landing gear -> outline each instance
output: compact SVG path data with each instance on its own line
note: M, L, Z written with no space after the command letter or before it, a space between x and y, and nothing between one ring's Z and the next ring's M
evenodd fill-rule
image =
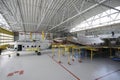
M17 52L16 56L20 56L19 52L18 54Z
M37 55L41 55L41 52L37 52Z
M8 56L9 57L11 57L10 53Z
M41 52L37 51L34 52L38 54L36 55L41 55Z
M0 56L2 52L2 51L0 48Z
M35 51L35 53L38 53L38 51Z

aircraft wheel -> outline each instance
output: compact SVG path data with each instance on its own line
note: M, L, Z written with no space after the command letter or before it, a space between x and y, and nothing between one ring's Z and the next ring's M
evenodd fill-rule
M38 52L37 55L41 55L41 52Z
M8 55L8 57L11 57L11 55Z
M20 56L19 52L18 54L17 52L16 56Z
M2 51L0 48L0 56L2 52Z
M35 53L38 53L38 51L35 51Z

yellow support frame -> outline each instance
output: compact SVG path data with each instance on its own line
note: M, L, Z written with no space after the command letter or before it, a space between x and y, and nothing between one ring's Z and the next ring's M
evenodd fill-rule
M93 60L94 52L94 51L98 51L99 48L110 48L110 56L112 56L112 52L111 49L114 48L118 48L116 49L120 50L120 47L113 47L103 46L99 47L87 46L83 46L69 45L56 44L52 44L52 49L53 51L52 52L54 57L55 52L54 54L54 48L58 48L59 49L58 53L58 62L62 62L60 61L61 53L63 54L65 54L65 52L68 52L68 64L70 64L70 55L69 48L72 48L72 61L74 61L74 56L73 58L74 53L74 49L78 49L79 51L79 55L82 48L89 50L90 50L91 57L90 55L91 61ZM82 60L80 57L78 61L81 62L82 62ZM61 50L60 49L63 48L64 52L59 51Z
M32 32L30 32L30 39L32 42Z
M42 32L42 40L46 39L45 38L45 34L43 30Z

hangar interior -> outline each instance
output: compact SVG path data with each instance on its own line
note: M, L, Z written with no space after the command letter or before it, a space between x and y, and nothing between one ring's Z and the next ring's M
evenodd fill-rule
M0 0L0 80L58 80L111 80L115 79L116 80L120 80L120 0Z

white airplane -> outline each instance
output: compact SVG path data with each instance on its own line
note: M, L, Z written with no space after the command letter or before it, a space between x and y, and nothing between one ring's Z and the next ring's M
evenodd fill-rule
M111 34L113 35L109 34L101 34L96 36L92 35L94 36L79 36L81 35L77 36L77 39L76 40L80 43L88 45L92 45L97 44L105 43L105 39L109 39L111 44L116 44L116 40L120 37L120 34L119 33L113 34L115 35Z
M42 51L49 48L51 44L51 41L49 40L45 40L43 41L17 41L13 43L9 44L12 45L14 45L14 49L12 50L16 51L16 56L20 56L20 54L23 54L19 52L22 51L34 51L37 55L41 55L41 51Z
M60 37L53 39L53 42L58 43L64 43L64 42L66 39L66 37Z
M79 38L73 37L65 37L67 38L63 37L59 38L55 38L53 41L57 43L64 43L65 41L69 42L73 44L86 45L90 45L97 44L104 43L104 41L98 37L91 37L81 36L77 37Z
M79 43L81 43L87 45L91 45L103 43L105 42L100 38L98 37L88 37L82 36L78 38Z

